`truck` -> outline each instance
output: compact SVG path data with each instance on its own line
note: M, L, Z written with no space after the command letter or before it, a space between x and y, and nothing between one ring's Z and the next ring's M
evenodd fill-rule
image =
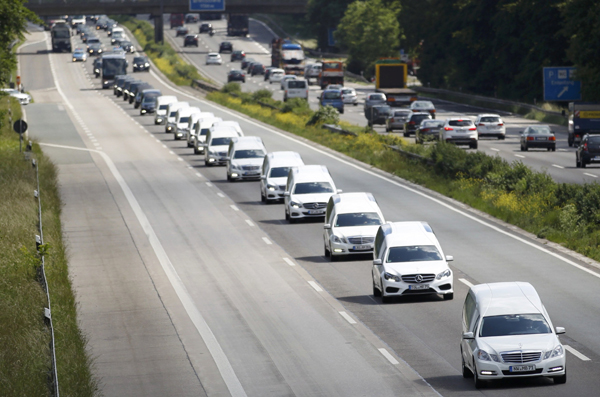
M101 71L102 85L103 89L107 89L113 85L115 77L119 75L127 75L127 68L128 64L125 51L121 50L116 50L110 53L105 53L102 57L102 66Z
M228 14L227 21L227 36L241 36L246 37L249 33L249 18L247 14Z
M386 95L386 101L389 106L394 107L406 106L417 100L417 92L411 89L407 88L407 64L396 58L385 58L377 61L375 65L376 91Z
M284 70L286 74L291 74L300 76L304 76L304 63L305 61L303 49L301 45L292 43L291 41L287 39L278 38L272 40L271 47L271 67L280 68Z
M51 36L52 48L53 52L65 51L69 52L72 50L71 39L71 31L69 27L66 23L55 23L51 29Z
M337 84L344 85L344 72L343 63L340 61L322 61L321 66L321 70L318 76L318 84L320 85L321 89L325 89L327 85L332 84Z
M569 104L568 142L569 147L572 147L575 143L579 143L585 134L600 134L600 103L596 102L573 102Z
M170 27L171 29L179 27L184 26L184 14L171 14L170 17Z

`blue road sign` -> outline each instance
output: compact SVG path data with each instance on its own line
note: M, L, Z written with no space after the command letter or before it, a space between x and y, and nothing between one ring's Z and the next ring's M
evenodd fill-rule
M205 11L211 11L209 12L218 11L225 11L225 0L190 0L190 11L200 12Z
M332 47L336 45L336 42L334 36L335 28L328 28L328 45Z
M581 100L581 81L574 80L576 68L572 67L545 67L543 70L544 92L544 101L577 101Z

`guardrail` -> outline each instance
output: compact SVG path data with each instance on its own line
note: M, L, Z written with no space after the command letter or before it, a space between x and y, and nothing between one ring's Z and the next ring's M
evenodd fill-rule
M323 123L322 128L342 135L356 136L354 137L358 136L358 134L354 132L342 129L342 128L336 125L328 124L324 124Z
M423 162L429 165L432 165L436 163L431 159L425 157L418 154L406 151L401 149L398 146L386 145L385 146L395 151L408 158L415 159Z
M208 92L211 92L218 91L220 88L214 85L204 81L200 80L192 80L191 86L193 88Z

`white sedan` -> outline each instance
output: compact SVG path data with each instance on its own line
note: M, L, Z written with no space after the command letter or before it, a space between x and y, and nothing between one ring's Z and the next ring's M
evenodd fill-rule
M351 104L355 106L358 105L358 100L356 91L352 88L348 88L344 87L341 91L342 93L342 97L344 104Z
M11 88L2 88L1 90L6 93L15 98L19 101L21 105L25 105L29 104L31 100L31 96L30 95L25 93L21 93L19 90Z
M216 53L209 53L206 57L206 65L214 64L219 65L223 64L222 63L222 59L220 54Z

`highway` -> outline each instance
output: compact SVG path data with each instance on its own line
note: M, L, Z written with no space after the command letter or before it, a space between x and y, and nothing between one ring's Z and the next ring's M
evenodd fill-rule
M35 32L27 38L32 44L23 49L21 74L36 103L26 108L32 136L49 145L43 148L58 162L65 208L63 215L82 327L90 338L90 349L97 358L96 372L103 378L105 395L246 395L369 396L373 395L516 396L597 396L600 348L597 330L600 326L600 269L515 229L420 187L202 99L199 93L185 87L173 87L156 72L135 74L166 94L172 94L220 117L238 121L247 135L261 136L269 151L296 150L307 164L325 164L339 187L345 191L373 192L388 221L419 220L431 223L447 255L453 255L455 300L445 301L438 296L403 298L386 305L372 295L369 257L330 263L323 256L322 220L287 225L281 204L262 205L257 182L227 183L223 167L206 168L202 159L138 111L99 86L91 71L91 63L71 63L69 54L48 53L47 33ZM531 282L540 294L556 326L566 326L568 382L555 386L548 379L512 380L492 384L477 392L472 381L461 377L459 345L462 302L470 284L514 280ZM566 158L575 156L569 152L539 153L540 157ZM509 146L511 138L504 142L490 142L490 148ZM455 104L440 113L465 108ZM216 44L224 38L218 32L213 39Z

